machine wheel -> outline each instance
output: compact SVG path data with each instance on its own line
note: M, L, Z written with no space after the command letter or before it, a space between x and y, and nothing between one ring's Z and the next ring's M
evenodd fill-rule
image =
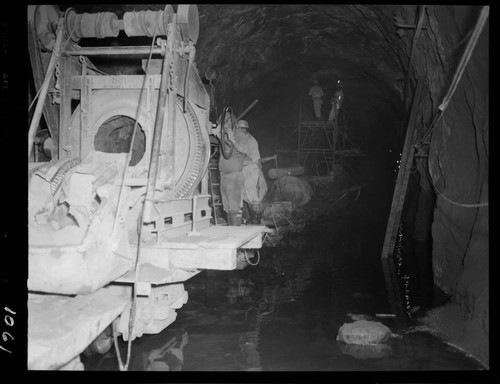
M131 90L99 90L92 93L89 115L89 130L83 132L82 159L90 152L96 150L95 139L101 127L118 116L124 116L137 121L144 132L145 138L145 151L133 168L139 173L148 168L151 150L151 142L153 134L154 117L156 112L158 93L154 93L150 104L150 114L146 110L146 95L143 96L142 107L138 115L137 108L141 91ZM189 104L185 115L182 111L182 98L179 97L176 104L175 165L175 197L184 197L189 195L202 177L208 162L207 152L210 148L208 133L204 134L193 107ZM71 131L80 132L81 128L80 114L81 106L78 106L72 117L71 124ZM116 153L123 151L110 151Z

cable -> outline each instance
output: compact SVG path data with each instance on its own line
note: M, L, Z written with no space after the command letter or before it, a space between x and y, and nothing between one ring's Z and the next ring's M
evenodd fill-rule
M421 146L433 131L442 117L455 91L469 61L472 53L477 43L477 41L487 20L489 13L489 6L484 6L481 11L479 18L458 66L449 89L441 104L438 107L439 111L429 129L416 146ZM429 169L426 166L427 173L436 192L447 201L454 205L466 208L474 208L485 207L489 205L489 202L478 203L476 204L460 203L456 202L449 198L440 191L435 184Z
M481 12L477 23L460 62L449 89L441 104L438 106L438 113L435 117L429 129L419 141L417 148L424 144L426 140L434 130L444 113L458 85L469 60L488 17L489 13L489 6L484 6Z
M245 257L246 260L249 265L254 266L258 265L260 261L260 253L258 249L256 249L257 253L257 262L254 264L251 263L247 255L247 251L246 250L244 251Z
M455 91L466 67L470 59L472 53L477 43L479 37L485 24L489 14L489 6L484 6L481 11L478 21L476 25L473 33L468 43L464 53L458 67L449 90L438 109L444 112L447 107L449 102Z
M466 208L475 208L484 207L489 205L488 201L486 202L474 204L464 203L459 203L454 201L449 198L442 192L441 192L435 184L429 169L427 168L429 167L424 167L429 178L436 192L441 196L447 201L454 205Z
M127 371L130 362L131 352L131 345L135 322L137 291L137 284L139 276L139 267L140 249L142 229L142 224L140 231L139 229L134 278L133 296L130 309L129 322L129 329L127 351L127 357L125 365L123 363L116 344L116 337L115 340L115 347L117 350L117 357L119 364L120 371ZM118 216L120 212L120 204L124 187L128 166L130 161L137 128L142 99L144 93L146 81L149 74L149 67L152 55L157 29L157 25L155 21L154 32L144 78L139 99L137 112L133 131L129 149L124 166L122 181L120 189L116 215ZM141 213L138 219L142 222L142 217L144 210L144 203L141 210ZM116 218L114 224L116 224Z

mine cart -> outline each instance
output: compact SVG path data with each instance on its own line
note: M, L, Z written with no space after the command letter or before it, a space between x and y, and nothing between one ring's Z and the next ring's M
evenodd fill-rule
M80 13L71 8L64 10L52 5L28 6L28 45L35 92L32 101L28 146L29 215L28 310L28 369L82 369L80 355L90 347L105 353L112 345L113 336L130 341L145 334L158 334L176 320L176 311L189 299L183 283L205 269L234 270L242 253L262 247L263 226L216 226L209 203L208 172L212 123L209 119L210 98L196 68L196 44L199 32L198 9L194 5L165 6L160 9L116 13L112 12ZM104 57L129 62L132 57L143 63L140 74L109 74L96 63ZM122 40L138 41L138 37L149 38L150 45L118 44L103 47L102 42L117 40L118 34Z

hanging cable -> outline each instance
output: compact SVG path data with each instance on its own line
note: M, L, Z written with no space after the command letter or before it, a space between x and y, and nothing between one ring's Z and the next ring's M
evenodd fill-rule
M489 15L489 6L484 6L481 11L480 15L456 71L449 89L441 104L438 107L439 111L429 129L419 142L417 146L422 146L435 128L442 117L459 83L476 45L479 37L485 25ZM485 207L489 205L489 203L485 202L473 204L456 202L449 198L440 191L435 184L429 169L426 166L426 170L436 192L447 201L454 205L466 208L472 208Z
M157 33L157 24L155 23L154 32L155 30L151 43L150 52L146 66L145 74L140 94L134 127L129 148L124 166L118 201L115 221L113 227L113 237L115 227L120 211L121 202L129 163L130 162L138 124L139 117L144 91L146 87L146 82L149 76L149 67L152 56L154 44ZM139 231L134 276L134 282L132 302L130 308L127 353L126 363L124 365L121 358L117 344L117 339L115 334L115 348L117 352L117 357L119 365L120 371L127 371L129 365L131 354L131 345L134 328L136 310L137 286L139 271L139 259L141 236L142 230ZM142 221L142 216L144 209L144 203L143 205L138 220Z
M442 104L437 108L443 112L447 108L448 104L454 93L469 61L472 53L477 43L479 37L488 18L489 12L489 6L484 6L481 11L478 21L476 25L473 33L468 43L451 84L450 88L447 94L444 98Z
M252 266L255 266L259 264L260 260L260 253L258 249L256 249L257 255L257 259L256 263L251 263L247 254L247 252L245 249L244 252L245 258L248 264Z
M489 205L489 202L478 203L474 204L466 203L460 203L456 202L449 198L442 192L441 192L435 184L432 176L428 168L429 167L424 167L429 178L436 192L447 201L454 205L466 208L475 208L484 207Z
M477 41L486 23L489 13L489 6L484 6L481 11L478 21L470 38L464 53L461 59L456 71L449 89L441 104L438 106L438 112L429 128L417 145L418 147L424 144L427 139L431 134L441 119L455 91L469 61L472 53L477 43Z

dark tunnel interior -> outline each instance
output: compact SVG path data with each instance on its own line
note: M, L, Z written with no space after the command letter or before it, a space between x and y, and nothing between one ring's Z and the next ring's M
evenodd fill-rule
M420 246L427 258L431 281L460 308L456 314L443 314L445 322L458 314L465 319L460 332L460 344L485 364L489 365L489 216L488 211L489 115L489 21L485 24L447 109L441 113L439 107L460 67L466 45L480 17L482 6L423 5L231 4L218 5L199 4L200 37L196 45L197 70L209 90L209 83L215 87L212 116L217 118L225 107L231 106L237 116L257 98L258 103L246 116L263 157L275 155L278 126L294 125L300 120L312 120L314 116L308 92L314 79L318 80L325 93L322 114L326 119L337 80L344 82L345 99L343 107L350 119L351 135L364 139L367 156L356 163L357 183L384 183L383 194L377 197L389 208L417 82L422 81L424 95L416 119L417 136L423 148L413 167L403 221L409 224L414 250ZM91 61L102 71L112 74L143 74L140 60L108 59L96 58ZM120 17L126 11L147 9L160 11L165 5L58 5L63 12L70 6L81 12L113 11ZM150 38L127 38L122 31L117 38L83 39L80 46L111 45L151 45ZM281 167L297 166L295 156L284 154L278 157ZM210 81L205 77L208 70L215 71L216 78Z

